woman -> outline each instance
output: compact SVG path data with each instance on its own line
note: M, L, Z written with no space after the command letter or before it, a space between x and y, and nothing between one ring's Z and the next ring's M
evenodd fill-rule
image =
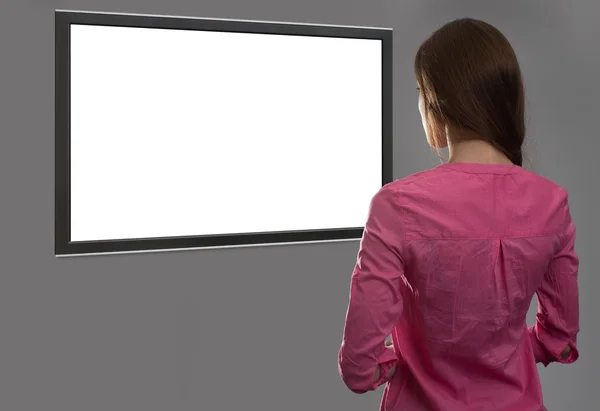
M434 149L449 148L448 163L385 185L373 198L353 275L343 339L338 359L341 378L353 392L364 393L386 383L380 410L433 411L545 411L536 363L573 363L579 356L575 340L578 332L578 257L574 250L575 230L569 211L567 192L556 184L522 168L522 146L524 138L524 93L519 65L510 43L496 28L476 19L460 19L444 25L421 45L414 61L419 92L419 107L428 142ZM539 304L536 324L528 329L525 316L535 293Z

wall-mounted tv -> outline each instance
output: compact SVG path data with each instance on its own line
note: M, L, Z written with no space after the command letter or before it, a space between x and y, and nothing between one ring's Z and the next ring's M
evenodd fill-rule
M56 70L55 133L55 256L350 240L360 239L372 196L392 178L392 33L390 29L285 23L61 11L55 13Z

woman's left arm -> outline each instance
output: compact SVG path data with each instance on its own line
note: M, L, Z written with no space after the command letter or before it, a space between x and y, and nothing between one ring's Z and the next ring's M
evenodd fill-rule
M394 186L387 185L378 192L372 200L356 263L351 280L349 305L346 317L343 339L338 358L339 371L342 379L349 389L356 393L363 393L374 390L392 377L398 362L398 358L394 351L386 346L385 341L399 320L403 308L402 289L405 285L404 266L400 253L401 216Z

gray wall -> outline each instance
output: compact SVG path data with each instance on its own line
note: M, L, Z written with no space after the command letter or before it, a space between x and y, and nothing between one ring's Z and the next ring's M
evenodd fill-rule
M0 1L0 244L0 409L4 411L209 410L376 410L381 392L358 397L346 390L337 376L336 359L346 307L350 274L359 243L182 252L62 259L53 257L53 123L54 73L53 12L55 8L394 27L395 31L395 174L398 178L438 163L425 146L417 110L417 100L411 60L420 40L444 21L467 15L488 20L504 31L513 42L522 63L528 92L530 136L528 152L531 168L567 187L571 194L572 209L579 232L577 247L581 257L581 360L574 366L552 366L541 371L547 405L550 411L599 409L600 356L598 352L600 299L595 296L600 286L595 258L600 221L597 212L600 197L598 155L600 146L597 125L600 96L598 38L598 1L502 1L483 6L480 1L368 0L4 0Z

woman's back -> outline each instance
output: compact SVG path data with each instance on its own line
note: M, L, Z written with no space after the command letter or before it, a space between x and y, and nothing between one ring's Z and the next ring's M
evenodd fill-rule
M365 370L374 367L373 356L367 355L392 331L394 354L399 360L398 369L386 387L381 410L434 411L544 411L536 362L572 362L578 358L575 337L578 331L577 274L578 259L573 249L574 233L565 190L549 181L518 166L498 164L450 163L388 184L375 196L354 275L344 340L340 354L340 369L345 382L358 393L374 382L364 380ZM541 305L537 326L527 329L526 315L536 291ZM573 348L570 358L562 359L559 355L568 344ZM390 349L379 356L379 365L390 361ZM391 249L398 258L398 263L384 257Z
M450 410L502 410L539 411L543 409L541 391L529 333L525 321L533 296L541 285L546 291L541 297L548 311L557 316L550 325L564 341L558 353L578 331L576 274L577 258L573 253L560 263L560 272L548 272L552 261L573 234L573 228L568 211L566 191L548 181L515 165L448 164L391 185L390 189L397 192L398 209L403 215L404 246L403 251L407 279L413 290L412 297L406 300L416 318L405 317L396 334L400 354L406 358L408 372L404 376L401 370L396 374L398 381L413 375L426 396L434 402L433 409ZM397 409L416 410L433 408L410 406L407 397ZM404 391L419 403L419 388ZM564 303L552 298L554 292L563 292ZM560 277L560 281L550 277L554 274Z

